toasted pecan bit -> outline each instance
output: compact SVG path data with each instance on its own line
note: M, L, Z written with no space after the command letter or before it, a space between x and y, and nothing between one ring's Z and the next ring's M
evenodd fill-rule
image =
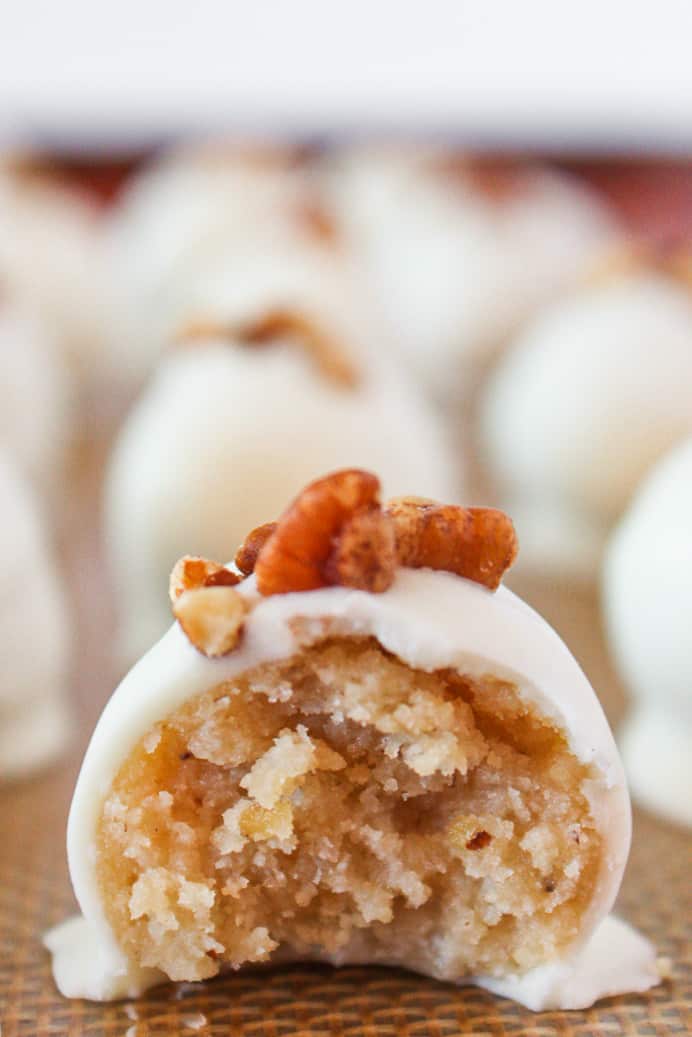
M234 586L243 580L243 576L233 572L222 566L219 566L210 571L204 581L203 587Z
M212 586L184 591L174 603L173 612L190 642L203 654L209 657L223 656L232 651L239 643L245 616L249 608L248 601L232 586Z
M261 549L255 567L258 591L264 595L316 589L328 585L325 567L334 547L335 541L346 522L357 512L377 504L379 495L379 481L373 474L357 469L347 469L335 472L310 484L294 501L280 519L274 532Z
M239 570L245 575L249 575L254 571L258 555L265 543L277 528L277 522L269 522L255 528L248 534L236 553L234 561Z
M337 226L333 216L320 198L316 196L312 196L301 203L297 208L296 213L299 225L312 239L330 246L337 245L339 236Z
M392 584L397 566L396 541L393 519L377 506L357 511L344 525L336 538L323 570L328 583L379 593L383 592Z
M296 340L306 351L322 374L344 388L353 388L358 382L358 374L348 359L347 350L313 319L296 310L277 308L267 312L255 320L248 322L237 329L238 336L249 345L263 345L270 344L281 337Z
M349 360L346 348L332 335L311 318L293 310L277 308L266 312L256 319L238 324L227 324L202 318L190 320L180 328L175 337L176 344L183 346L192 346L212 340L226 340L231 343L259 346L271 345L280 339L290 339L299 344L306 352L321 374L342 388L350 389L358 385L359 377L357 370Z
M450 505L441 505L414 498L399 498L388 503L386 510L394 519L399 564L413 568L424 567L450 571L494 590L498 587L504 573L512 565L517 553L517 538L511 521L503 512L488 508L466 508Z
M514 199L525 187L527 182L524 172L528 167L518 160L486 156L472 158L465 154L451 154L435 161L434 168L447 178L449 182L459 184L465 188L470 187L490 202L501 203Z
M242 577L219 564L201 557L185 556L177 561L171 573L169 584L169 594L172 604L176 601L184 591L213 586L233 586L241 581Z

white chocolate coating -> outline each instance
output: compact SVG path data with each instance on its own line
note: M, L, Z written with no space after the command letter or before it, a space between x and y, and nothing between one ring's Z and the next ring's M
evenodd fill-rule
M455 399L475 369L535 307L572 282L584 266L589 264L615 236L614 221L584 185L544 168L516 173L516 190L499 197L487 196L464 170L445 174L439 169L450 156L422 151L368 149L339 156L326 165L326 191L344 235L366 269L373 293L393 329L393 340L416 374L438 397Z
M66 454L71 438L71 392L54 337L47 325L23 306L0 301L0 443L15 457L42 497L50 498L62 483Z
M2 516L2 536L0 540L0 657L4 661L0 685L0 779L19 778L52 761L64 748L70 728L66 691L69 634L66 607L59 576L31 487L24 479L11 456L4 449L0 451L0 512Z
M61 354L76 378L90 378L104 363L105 276L102 253L100 215L95 205L82 193L59 184L11 170L0 164L0 283L42 317L50 328Z
M176 625L129 673L108 703L94 733L76 787L68 827L68 854L73 885L85 919L63 924L46 937L54 956L54 975L64 995L101 999L133 995L164 978L159 972L134 968L120 951L104 916L95 871L95 835L101 804L122 762L148 729L188 699L260 663L288 657L299 649L290 622L297 617L314 618L314 640L327 634L374 636L384 648L413 667L429 670L450 666L471 677L492 674L515 683L520 695L563 728L574 754L594 770L583 789L606 847L592 900L583 914L582 927L564 961L506 980L477 977L473 981L535 1008L589 1004L603 994L645 989L657 982L652 948L640 937L618 928L620 938L610 972L602 975L598 953L585 950L591 936L609 912L618 889L629 849L630 831L629 802L617 750L593 690L563 643L540 617L504 587L494 593L451 574L426 570L400 570L392 587L380 596L342 588L258 598L252 577L239 586L254 603L239 650L214 661L196 652Z
M633 793L642 804L670 819L692 826L692 652L690 646L689 618L692 613L692 544L689 533L689 517L692 506L692 439L687 439L656 465L643 484L609 542L603 569L603 602L612 652L635 701L622 733L622 751Z
M692 432L692 299L682 287L658 274L643 272L600 284L554 305L524 330L500 364L484 395L480 427L482 454L507 509L515 516L522 549L522 564L550 570L561 570L575 577L595 581L606 536L650 466L681 438Z
M257 347L212 340L172 350L162 363L153 382L130 415L115 446L108 473L105 511L107 540L120 608L119 651L129 664L162 635L171 619L166 591L168 575L175 561L186 552L221 559L258 524L275 519L304 485L325 471L357 465L381 472L385 497L416 491L440 500L459 500L461 465L454 462L438 419L407 382L386 364L363 369L361 384L350 390L327 380L299 345L286 342Z

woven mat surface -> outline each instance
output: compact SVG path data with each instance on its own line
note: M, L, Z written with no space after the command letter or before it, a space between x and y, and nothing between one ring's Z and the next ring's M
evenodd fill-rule
M63 1000L53 986L48 956L41 944L41 932L75 911L65 863L64 834L70 796L83 750L96 718L116 681L109 650L113 617L98 533L98 478L105 442L82 461L75 498L79 515L69 522L62 550L77 629L78 658L73 679L77 734L69 758L42 776L13 787L0 788L0 1020L3 1037L185 1037L239 1037L256 1033L268 1037L429 1037L522 1035L578 1037L692 1035L692 837L687 833L643 813L636 813L632 853L618 910L654 941L660 954L671 959L674 978L647 995L612 998L585 1012L536 1014L472 988L456 988L395 969L302 966L236 974L202 985L163 986L135 1002L103 1005ZM623 699L603 650L595 602L566 588L518 586L566 637L599 691L612 721L621 716Z
M135 1003L106 1005L66 1001L58 995L52 983L48 957L40 945L40 932L74 910L63 854L64 824L75 768L67 765L0 797L0 1015L3 1037L82 1037L174 1037L195 1034L235 1037L242 1035L325 1037L447 1037L458 1034L499 1036L524 1034L593 1037L604 1035L667 1035L692 1033L692 855L690 836L643 814L636 814L633 850L619 905L622 914L640 927L673 962L674 979L646 995L613 998L585 1012L533 1014L511 1003L471 988L457 988L396 970L355 968L340 969L306 966L238 974L204 984L160 987Z

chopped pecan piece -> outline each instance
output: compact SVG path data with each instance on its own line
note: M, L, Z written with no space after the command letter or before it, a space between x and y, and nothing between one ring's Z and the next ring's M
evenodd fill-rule
M331 333L322 328L314 319L294 310L278 308L266 312L258 318L241 323L224 324L218 321L201 318L191 320L182 327L176 336L176 343L190 346L213 339L227 340L250 346L270 346L280 339L291 339L305 350L321 374L343 388L352 388L358 384L359 378L357 370L348 359L348 352Z
M328 583L379 593L385 591L393 581L397 565L396 540L393 519L378 507L359 510L345 523L337 537L323 570Z
M339 235L336 222L332 214L320 198L315 195L301 202L297 209L297 217L299 226L309 234L312 239L333 247L338 243Z
M451 154L434 162L434 169L447 178L450 183L461 185L466 191L470 187L489 202L499 204L510 201L526 189L527 181L526 173L529 168L527 164L518 160L490 156L471 158L465 154Z
M371 509L378 504L379 481L373 474L357 469L348 469L335 472L310 484L295 500L280 519L275 530L259 552L255 567L258 591L264 595L316 589L330 584L326 570L330 557L344 526L358 511Z
M245 342L252 345L262 345L269 344L282 337L296 340L308 353L324 376L346 388L351 388L357 384L358 378L357 372L348 359L348 351L342 346L312 318L293 310L277 308L269 311L255 321L248 322L237 329L238 336Z
M196 589L186 590L174 601L173 613L191 643L203 654L209 657L217 657L229 654L239 643L245 616L249 609L247 600L232 586L204 586Z
M239 570L245 575L249 575L254 571L258 555L265 543L277 528L277 522L269 522L255 528L248 534L236 553L234 561Z
M512 522L503 512L489 508L466 508L450 505L444 505L414 497L404 497L390 501L385 510L394 520L399 564L413 568L424 567L452 572L494 590L498 587L504 573L512 565L517 553L517 539Z
M173 604L185 591L212 586L233 586L241 581L242 577L219 564L201 557L191 556L183 556L175 565L171 573L169 584L169 596Z

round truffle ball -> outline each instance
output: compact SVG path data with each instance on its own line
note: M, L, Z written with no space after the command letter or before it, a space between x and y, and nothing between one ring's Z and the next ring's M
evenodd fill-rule
M58 488L63 485L64 468L72 430L71 386L60 359L55 337L46 322L16 303L0 303L0 442L5 450L11 453L31 480L40 496L54 504Z
M396 345L425 385L444 400L456 399L488 357L532 310L572 281L615 237L614 223L607 209L584 185L566 175L543 168L484 169L444 153L421 150L367 149L339 155L326 163L323 177L324 189L341 233L364 265L374 294L393 330Z
M0 510L2 514L2 537L0 541L0 654L3 660L3 678L0 684L0 778L18 778L52 761L63 750L69 734L70 720L66 696L69 626L60 578L32 489L7 451L0 447Z
M121 614L120 651L130 661L158 639L171 621L166 591L168 573L179 556L192 553L227 561L252 527L277 518L292 497L319 473L343 467L371 467L381 473L386 496L416 491L443 500L459 499L459 466L453 458L438 419L398 371L380 361L353 367L355 381L345 380L312 349L307 349L290 327L267 342L213 337L171 349L123 427L110 463L105 510L109 548Z
M48 175L32 174L10 164L0 164L0 282L12 297L18 297L49 325L58 351L73 377L79 381L98 377L104 362L105 284L101 234L102 226L100 211L84 193L62 184Z
M522 545L522 564L549 571L558 571L590 581L596 579L605 537L649 467L683 436L692 432L692 298L678 283L654 272L644 271L601 283L552 305L524 330L497 368L486 389L481 408L480 435L482 456L506 509L513 515Z
M112 354L118 377L124 381L140 381L155 364L179 318L185 316L185 306L193 286L208 277L217 264L226 268L233 257L236 269L241 271L246 250L261 251L268 256L291 245L296 251L318 238L310 221L310 189L298 165L281 151L256 154L224 148L203 147L171 152L136 175L111 214L106 251L111 274Z
M686 439L653 468L609 541L603 569L603 602L610 644L617 664L634 700L620 738L633 795L644 805L677 822L692 825L692 657L688 619L692 613L692 546L689 517L692 506L692 438Z

